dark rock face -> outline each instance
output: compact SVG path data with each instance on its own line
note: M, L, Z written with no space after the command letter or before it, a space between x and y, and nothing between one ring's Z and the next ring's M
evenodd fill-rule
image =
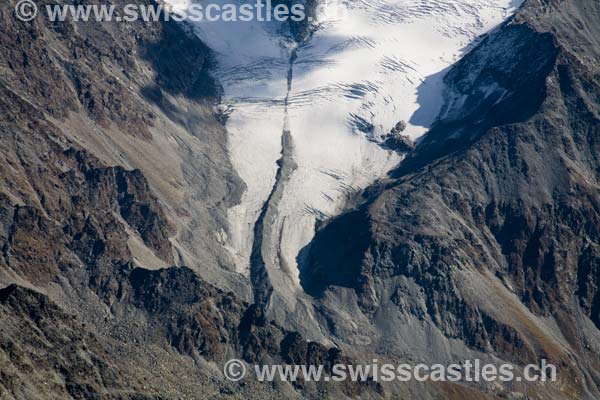
M408 153L414 150L415 146L414 142L407 136L402 134L405 130L407 126L406 121L399 121L391 130L388 134L382 136L381 138L383 146L401 153Z
M156 118L151 109L137 99L135 95L125 84L127 79L139 80L142 74L137 59L141 57L151 63L156 72L155 80L147 86L170 93L182 93L195 99L211 98L218 93L217 85L208 76L209 51L200 41L189 38L178 25L156 23L112 24L91 21L84 24L75 24L68 22L43 22L21 23L14 18L12 7L6 7L6 12L2 12L2 25L0 37L3 44L2 55L3 64L8 67L2 80L14 90L30 99L44 111L56 118L64 118L71 112L83 111L101 125L115 123L127 134L149 137L148 127L154 123ZM100 67L108 60L121 70L105 71ZM157 4L151 1L142 0L139 4ZM118 7L126 3L114 2Z
M90 267L104 264L117 265L124 263L130 259L125 228L120 219L139 234L148 247L153 249L156 255L168 262L173 262L172 250L168 239L174 232L143 176L137 171L127 171L120 167L104 167L85 151L54 142L54 138L46 133L54 128L49 124L41 123L36 127L40 133L23 129L9 131L10 127L4 124L1 140L6 169L3 176L13 187L7 188L9 192L19 192L28 203L24 204L5 194L2 205L4 239L2 263L32 282L41 283L48 282L56 279L60 271L81 262ZM12 107L19 103L18 99L7 95L3 100L13 100ZM39 164L38 153L43 150L43 164ZM28 108L22 103L23 111L26 115ZM13 132L20 132L18 138ZM11 153L16 147L17 153Z
M0 373L0 393L18 398L64 398L87 399L103 396L127 399L146 399L157 398L143 389L143 382L126 380L124 371L115 366L95 335L86 331L85 327L72 316L67 314L44 295L28 289L13 285L0 290L0 320L2 324L0 339L0 359L2 359L2 369Z
M402 135L399 133L391 133L391 134L384 136L383 146L401 153L408 153L415 149L415 145L413 142L408 136Z

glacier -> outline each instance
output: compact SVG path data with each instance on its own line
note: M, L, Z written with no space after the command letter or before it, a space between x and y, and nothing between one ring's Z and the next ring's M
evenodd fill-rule
M348 198L381 178L402 160L402 155L381 146L381 136L387 134L400 120L407 123L405 134L414 140L423 135L435 120L442 105L444 72L484 35L507 19L520 5L523 0L371 0L339 1L323 0L311 25L312 35L305 41L296 41L288 23L275 22L194 22L194 33L215 52L217 65L215 75L223 87L224 94L219 111L226 113L230 157L237 172L247 187L240 204L230 209L225 242L235 260L237 272L251 278L253 266L258 260L275 294L292 311L303 294L299 281L299 254L314 236L316 224L342 212ZM183 12L191 3L186 0L167 0L174 8ZM195 1L205 6L207 0ZM225 0L209 1L224 4Z

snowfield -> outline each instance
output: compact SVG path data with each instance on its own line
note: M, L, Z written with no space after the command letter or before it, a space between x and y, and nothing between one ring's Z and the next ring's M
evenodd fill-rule
M270 201L271 217L263 230L261 249L264 262L276 292L292 306L300 289L297 257L314 235L315 221L337 215L343 208L348 194L364 188L383 176L401 160L400 155L382 148L377 142L401 120L407 123L405 134L415 139L424 134L435 119L442 105L443 72L484 34L508 18L522 0L354 0L345 2L324 4L314 23L316 30L307 43L295 43L286 24L275 22L203 22L195 24L195 33L217 53L218 68L216 74L224 88L223 108L231 112L227 124L232 162L247 187L241 203L229 211L228 246L236 260L238 272L249 276L255 224L276 183L278 161L282 156L282 133L287 129L292 137L291 152L295 167L285 182L281 182L278 196ZM174 4L182 8L182 1L168 0Z

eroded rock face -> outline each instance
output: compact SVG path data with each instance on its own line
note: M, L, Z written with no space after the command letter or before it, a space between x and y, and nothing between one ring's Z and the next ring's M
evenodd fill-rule
M105 167L85 151L72 144L56 142L51 132L57 128L43 120L30 127L4 126L4 134L1 139L4 162L3 178L8 182L4 187L2 208L3 220L4 255L2 264L33 283L45 284L56 279L62 270L82 263L89 267L106 264L117 265L128 262L131 258L127 245L128 235L126 229L133 230L156 255L167 263L174 262L169 237L175 232L140 171L128 171L120 167ZM6 91L3 100L5 110L18 108L26 115L30 107Z
M205 278L248 295L251 291L247 283L227 272L232 266L229 253L220 243L227 238L226 209L238 201L245 187L231 167L227 153L227 133L212 111L219 100L220 88L210 74L212 52L182 25L172 22L101 23L95 22L77 23L70 21L51 23L42 14L29 24L14 18L14 4L6 2L2 6L0 64L4 73L0 79L6 110L5 128L17 137L21 128L35 134L46 135L66 149L84 150L95 158L98 167L122 167L128 171L139 170L172 224L169 235L162 235L155 226L148 226L139 232L141 241L159 248L158 261L141 245L131 246L138 262L154 266L187 265L202 273ZM128 193L123 193L122 209L133 226L147 210L129 202ZM162 244L168 236L177 248L175 252ZM134 180L126 178L119 182L136 187ZM126 2L119 1L113 4L121 11ZM10 196L20 198L21 194L11 191ZM31 159L34 165L44 161ZM139 4L156 4L150 0ZM151 214L141 218L154 219ZM34 140L28 145L37 146Z
M102 395L124 398L159 398L144 390L142 380L132 381L126 379L126 371L118 368L95 335L90 332L73 316L66 313L43 294L14 285L0 290L0 320L2 324L0 339L0 357L2 361L2 369L0 383L0 393L18 398L42 399L47 398L64 398L87 399Z

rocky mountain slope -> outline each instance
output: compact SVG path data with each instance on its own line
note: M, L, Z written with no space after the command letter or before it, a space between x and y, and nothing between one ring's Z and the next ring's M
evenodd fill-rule
M539 398L598 398L600 381L598 293L598 150L597 139L600 132L599 4L594 1L527 1L514 19L489 36L446 74L446 103L438 121L387 182L365 194L369 200L359 209L334 220L321 230L307 251L310 259L303 273L303 288L321 299L331 322L330 332L344 338L356 331L373 332L375 339L369 344L389 354L408 354L419 359L447 362L475 351L523 365L546 357L560 365L562 381ZM354 311L352 321L337 317L340 306ZM511 387L495 390L497 396L510 396L510 392L530 391Z
M252 291L234 274L227 274L232 262L220 242L227 208L237 202L245 186L232 170L227 154L227 134L213 111L219 99L220 88L209 75L212 56L208 48L175 23L157 23L138 21L126 24L97 22L75 23L71 21L51 23L41 16L30 23L21 22L14 17L12 3L5 2L2 15L2 84L6 106L19 107L4 114L6 119L13 115L19 120L11 122L30 131L33 140L50 140L65 148L79 146L107 167L119 166L129 170L139 169L160 201L174 229L162 239L165 243L159 255L137 233L129 246L138 262L146 267L161 267L184 264L196 269L209 279L248 295ZM15 166L2 176L18 188L5 190L14 203L28 204L39 200L34 188L27 186L28 171L22 171L14 147L4 146L6 157L15 158ZM22 158L32 157L40 150L32 143L21 151L33 153ZM35 123L49 126L34 127L24 116L36 112ZM28 141L28 137L12 127L7 127L15 137ZM173 249L167 250L168 240Z
M174 23L50 23L41 17L27 24L12 17L13 0L0 4L0 248L0 399L314 398L519 399L591 399L600 398L600 270L598 242L598 138L600 131L600 5L594 0L528 0L512 19L487 36L444 76L445 94L441 115L428 133L388 177L352 200L352 210L323 224L297 258L304 311L270 307L269 281L239 273L228 242L228 212L239 203L245 189L228 156L228 134L219 115L222 89L214 74L214 53L182 25ZM484 385L427 383L389 384L258 384L250 379L234 384L222 378L222 362L234 357L253 363L354 363L375 358L396 363L448 363L477 358L493 363L510 362L520 366L545 358L559 365L559 382L541 385L518 382ZM295 166L283 153L278 176L285 181ZM273 210L261 208L262 225L273 226ZM282 194L276 185L268 196L276 201ZM290 132L282 132L284 150ZM299 324L310 313L311 324Z
M210 50L175 23L103 24L50 23L42 18L26 24L12 17L13 2L4 2L1 15L0 142L0 237L2 252L0 259L0 327L0 398L234 398L275 396L270 388L246 386L237 389L224 382L218 365L230 354L250 360L265 357L281 360L297 353L300 359L309 356L290 348L287 330L272 324L246 302L251 284L229 272L226 253L217 241L227 206L235 203L243 186L229 165L225 149L226 135L212 108L218 101L219 88L208 74ZM220 283L221 289L236 289L236 297L198 278L199 273ZM192 268L160 269L187 261ZM312 351L328 352L315 343Z

